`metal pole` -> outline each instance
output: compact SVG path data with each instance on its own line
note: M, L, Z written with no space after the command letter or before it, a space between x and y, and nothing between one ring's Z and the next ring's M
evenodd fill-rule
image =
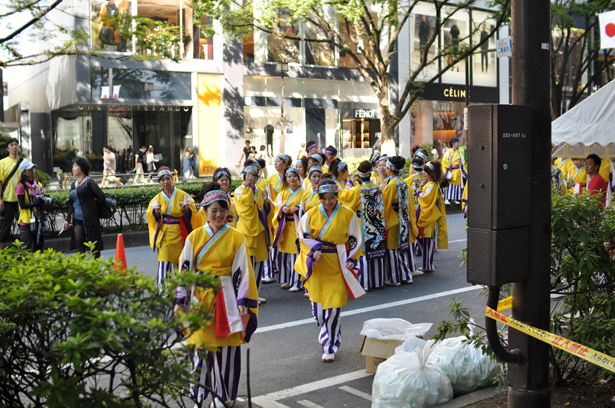
M279 147L279 153L284 153L284 120L284 71L282 71L281 76L281 133Z
M6 107L4 107L4 90L3 77L2 68L0 68L0 122L4 122L4 111Z
M532 113L531 196L530 267L528 280L513 284L513 318L542 329L549 330L550 312L549 282L550 272L550 215L551 211L550 180L551 127L550 114L550 49L550 0L512 0L512 15L513 52L512 61L512 104L532 106ZM548 408L550 404L548 345L515 330L509 329L509 349L519 349L524 357L520 364L509 364L508 371L509 390L508 397L508 406L512 408Z

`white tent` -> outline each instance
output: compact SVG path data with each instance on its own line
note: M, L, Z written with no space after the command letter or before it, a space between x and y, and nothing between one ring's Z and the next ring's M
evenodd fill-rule
M567 112L552 122L552 142L554 146L551 155L559 157L579 157L583 158L592 153L598 154L602 158L615 156L615 80L613 80Z

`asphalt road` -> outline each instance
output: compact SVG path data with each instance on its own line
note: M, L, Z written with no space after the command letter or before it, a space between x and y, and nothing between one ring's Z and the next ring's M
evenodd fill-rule
M359 353L363 340L360 332L364 321L374 318L401 318L414 323L434 323L426 338L434 335L440 322L452 319L448 308L452 297L462 300L476 320L482 322L486 297L481 295L480 287L470 285L466 282L465 267L460 267L459 253L466 247L465 221L460 213L447 217L449 233L449 249L436 252L436 272L415 277L414 284L373 290L359 299L351 300L342 309L342 344L334 362L330 363L321 362L322 351L317 339L319 331L312 317L309 300L303 297L303 292L291 293L274 283L262 286L260 296L267 299L267 303L262 305L259 314L259 328L248 345L242 347L242 375L239 394L243 399L247 397L246 377L246 350L250 347L250 369L252 401L254 405L266 408L275 407L303 407L322 408L355 407L371 407L370 397L374 375L365 373L365 357ZM128 266L138 265L138 270L150 276L155 276L157 263L155 254L147 247L126 249ZM114 250L103 251L104 256L113 256Z

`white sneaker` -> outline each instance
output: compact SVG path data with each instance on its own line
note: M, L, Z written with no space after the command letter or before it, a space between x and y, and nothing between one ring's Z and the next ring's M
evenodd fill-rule
M285 283L281 285L281 288L284 289L288 289L289 287L289 283Z
M412 274L413 278L415 276L420 276L424 274L424 272L421 272L423 271L416 269L418 270L413 271Z
M210 404L210 408L223 408L224 406L224 405L221 400L220 400L217 398L215 398L213 402Z
M445 199L445 205L450 205L451 203L450 204L449 200Z
M385 281L384 284L390 286L399 286L402 284L400 283L394 283L390 281Z
M298 292L300 289L296 286L294 286L290 288L289 291L290 292Z
M413 284L413 280L411 279L407 280L402 280L402 283L407 284Z
M453 200L453 203L457 205L461 204L460 203L459 201L455 200Z
M267 302L265 298L263 298L259 297L258 300L258 304L260 304L258 305L263 304Z
M331 354L325 353L322 356L321 361L324 362L333 362L335 358L335 354Z
M276 281L276 278L265 278L260 281L263 283L271 283Z

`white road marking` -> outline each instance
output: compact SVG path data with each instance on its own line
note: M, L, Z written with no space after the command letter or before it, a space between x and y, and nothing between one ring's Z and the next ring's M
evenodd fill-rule
M483 286L475 285L456 289L404 300L393 302L342 312L340 316L348 316L365 313L405 305L449 296L470 291L482 289ZM284 323L257 328L256 332L261 333L293 327L306 324L312 324L315 320L311 318Z
M463 242L465 242L468 240L466 239L459 239L461 240L457 240L449 241L449 245L451 243Z
M321 380L291 388L275 392L254 398L253 402L264 408L288 408L286 406L277 402L277 401L326 388L374 375L365 371L365 368L357 371Z
M340 388L340 389L350 393L367 400L372 402L372 398L371 395L348 386L343 386L338 388Z
M307 400L299 400L301 401L297 401L297 403L303 406L310 408L323 408L322 406L318 405Z

